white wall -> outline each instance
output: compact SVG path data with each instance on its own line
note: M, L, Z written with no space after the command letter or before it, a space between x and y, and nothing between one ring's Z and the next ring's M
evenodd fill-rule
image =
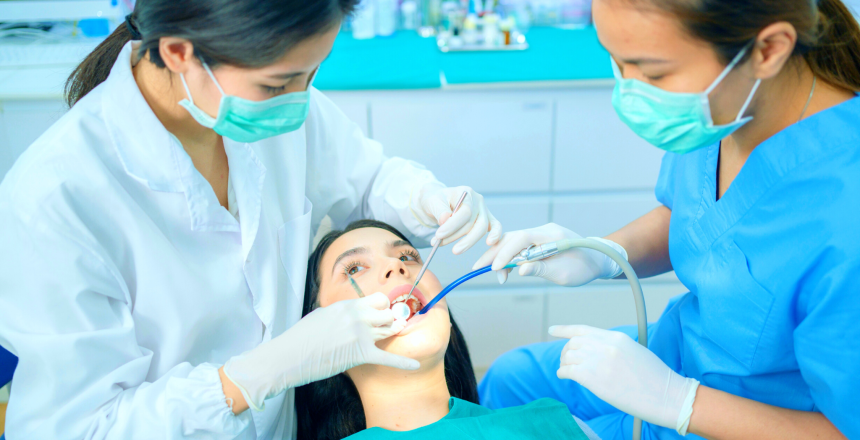
M383 143L387 153L419 161L435 172L448 185L470 185L484 194L489 207L508 231L536 226L552 221L571 228L585 236L608 234L658 205L653 194L661 153L638 138L616 116L610 102L611 87L553 89L461 91L442 90L335 92L327 94L369 135ZM502 352L520 345L547 340L546 329L549 324L584 323L604 327L635 323L629 288L625 282L605 282L574 290L558 288L536 280L513 276L503 288L491 274L466 283L448 297L452 311L467 336L477 370L485 369ZM65 111L59 100L0 102L0 176L4 175L16 157ZM434 261L433 270L445 284L468 272L487 246L482 243L458 258L443 248ZM685 291L672 274L644 281L650 320L655 320L670 297Z

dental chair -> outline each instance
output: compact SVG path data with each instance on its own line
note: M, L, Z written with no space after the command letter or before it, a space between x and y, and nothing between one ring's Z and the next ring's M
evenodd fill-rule
M0 388L11 382L18 360L15 356L0 346ZM5 436L0 433L0 440L5 440Z

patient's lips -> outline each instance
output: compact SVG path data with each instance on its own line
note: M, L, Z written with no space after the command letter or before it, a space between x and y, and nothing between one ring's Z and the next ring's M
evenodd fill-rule
M426 302L426 299L421 291L416 287L412 293L412 298L409 297L409 292L413 285L406 284L397 287L387 294L392 305L401 302L405 302L410 309L410 313L407 320L413 317L423 306Z

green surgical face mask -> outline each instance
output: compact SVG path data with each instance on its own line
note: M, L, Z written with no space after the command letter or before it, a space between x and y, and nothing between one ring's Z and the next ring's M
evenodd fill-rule
M310 91L289 93L262 101L253 101L226 94L221 87L208 66L204 61L203 66L215 84L222 96L220 102L217 116L213 118L194 104L190 91L182 73L180 77L188 97L179 102L201 126L213 129L218 134L238 142L255 142L268 138L297 130L305 121L309 112Z
M741 60L747 49L743 49L703 93L683 93L669 92L638 80L623 78L617 65L613 59L612 66L616 81L612 99L613 105L620 119L638 135L656 147L671 152L684 154L717 143L751 120L753 118L743 116L761 82L757 80L735 120L726 125L714 125L710 108L709 95Z

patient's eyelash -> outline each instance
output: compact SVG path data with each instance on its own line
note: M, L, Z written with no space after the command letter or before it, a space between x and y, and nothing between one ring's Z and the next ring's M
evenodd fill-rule
M411 249L407 250L401 251L401 259L406 256L411 257L417 262L419 263L421 262L421 258L419 253L413 249ZM403 261L407 261L409 260L405 260Z
M361 271L359 270L354 270L359 268L363 268L361 262L355 261L350 263L349 263L344 266L344 273L348 276L353 276L357 273Z

